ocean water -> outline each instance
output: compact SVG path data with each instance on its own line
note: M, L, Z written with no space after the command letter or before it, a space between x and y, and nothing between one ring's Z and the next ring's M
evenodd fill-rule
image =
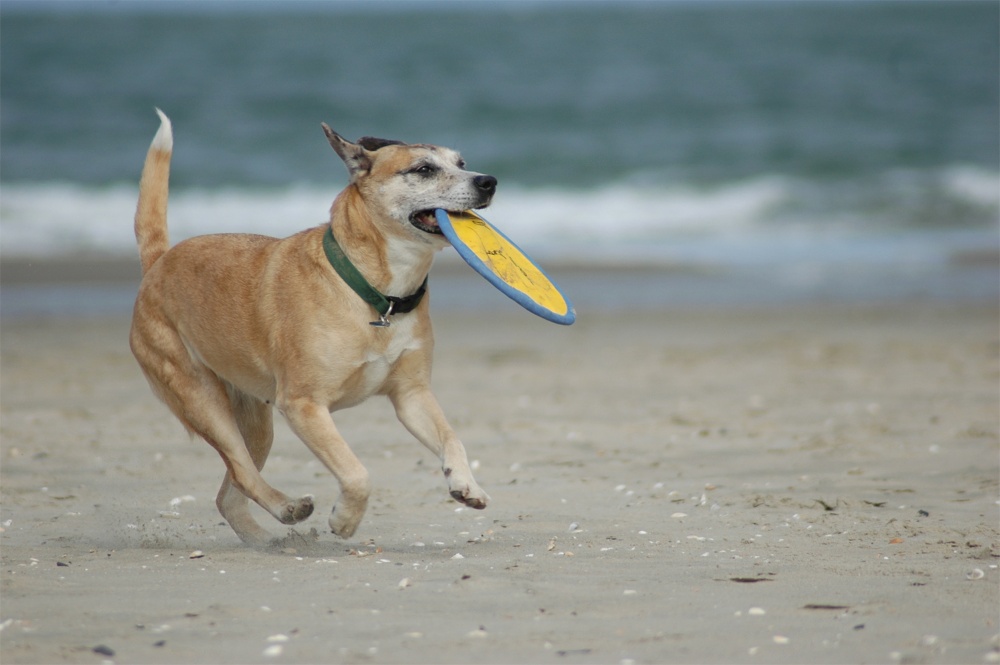
M174 240L207 232L250 231L282 236L324 221L332 198L346 183L346 173L318 128L322 120L348 137L371 135L457 147L474 170L494 174L500 181L495 204L483 214L538 260L551 265L654 265L690 275L729 275L732 295L749 283L782 285L805 298L821 294L857 297L859 275L885 295L995 298L1000 291L1000 3L990 2L297 2L6 2L0 4L0 258L96 255L132 256L131 220L142 159L158 123L154 105L172 117L175 133L170 220Z

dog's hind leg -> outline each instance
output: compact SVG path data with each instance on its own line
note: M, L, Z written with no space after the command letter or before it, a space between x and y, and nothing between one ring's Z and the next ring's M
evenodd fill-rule
M273 440L273 416L271 407L256 399L229 386L228 390L230 401L237 424L254 464L258 470L262 470L270 451ZM263 546L272 540L271 534L259 525L251 514L247 496L237 488L233 481L231 473L227 470L216 500L216 504L220 512L240 538L246 543L253 546Z
M205 366L191 358L181 339L171 328L136 317L130 338L132 349L154 391L169 407L188 430L198 434L217 450L227 467L227 482L257 503L284 524L294 524L307 518L314 508L311 495L293 500L264 481L241 433L227 389L221 379ZM227 489L224 503L230 493Z

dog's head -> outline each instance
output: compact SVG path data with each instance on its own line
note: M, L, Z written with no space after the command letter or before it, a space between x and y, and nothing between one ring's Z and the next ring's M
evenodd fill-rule
M352 144L323 123L322 127L331 145L347 166L351 181L371 209L395 223L407 233L427 240L445 243L433 211L439 208L454 212L483 208L489 205L495 192L497 181L495 177L466 170L464 161L456 151L442 147L365 137Z

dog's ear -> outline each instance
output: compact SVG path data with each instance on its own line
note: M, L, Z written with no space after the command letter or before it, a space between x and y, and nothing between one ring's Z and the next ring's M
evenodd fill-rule
M345 139L335 132L325 123L320 123L331 146L344 162L348 169L352 182L359 176L368 173L371 169L373 158L369 151L362 145L353 143Z
M370 151L374 151L389 145L406 145L402 141L365 136L357 140L357 144Z

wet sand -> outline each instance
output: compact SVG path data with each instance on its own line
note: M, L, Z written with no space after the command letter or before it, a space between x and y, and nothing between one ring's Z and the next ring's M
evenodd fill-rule
M315 493L318 510L287 539L285 552L258 552L242 545L217 513L213 500L224 466L206 443L192 439L153 397L128 351L126 317L10 319L2 323L0 658L4 663L688 663L999 662L998 414L1000 407L997 307L916 303L885 306L689 307L634 312L580 311L577 325L564 329L512 307L436 314L435 389L493 501L482 513L451 502L437 461L408 435L381 398L334 417L369 471L375 490L356 538L345 542L328 533L325 518L337 495L334 480L280 422L265 478L289 494ZM269 520L271 532L285 536L289 529Z

